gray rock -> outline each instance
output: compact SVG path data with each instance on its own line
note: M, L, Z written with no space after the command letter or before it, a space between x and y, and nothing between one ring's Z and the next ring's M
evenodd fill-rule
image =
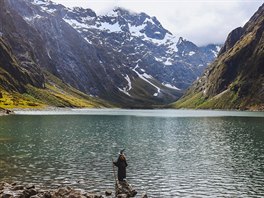
M111 190L107 190L105 193L106 196L111 196L112 195L112 191Z
M38 192L34 189L29 189L25 191L29 196L32 196L37 194Z
M137 193L127 181L118 181L118 183L116 185L116 195L122 194L126 194L129 197L134 197Z
M87 193L86 196L86 198L103 198L103 196L98 194Z
M23 190L24 188L24 186L20 185L16 186L14 186L12 190L16 191L19 190Z
M126 194L119 194L115 197L120 198L127 198L130 197Z
M34 189L35 187L35 185L30 185L26 186L26 189Z
M88 198L93 198L93 195L89 193L88 192L85 196Z
M1 198L9 198L13 195L9 192L7 193L4 193L6 192L2 193Z
M99 194L95 194L93 198L103 198L103 196Z
M60 197L58 196L64 197L69 194L69 190L68 190L65 188L59 188L54 194L54 195Z
M42 197L43 198L51 198L52 197L50 192L45 192Z
M26 198L26 197L23 192L18 192L20 193L13 194L12 198Z
M40 195L34 195L29 198L44 198Z
M143 193L141 197L142 198L148 198L147 194L145 193Z

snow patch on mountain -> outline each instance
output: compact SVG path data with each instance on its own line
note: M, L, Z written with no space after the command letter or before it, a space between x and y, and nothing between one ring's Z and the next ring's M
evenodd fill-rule
M162 83L163 85L167 87L173 89L180 90L182 89L177 88L177 87L172 85L168 83Z
M104 22L102 23L101 23L97 26L96 27L101 30L103 31L114 32L122 32L122 31L118 23L119 22L117 22L113 24L107 23L108 22ZM95 27L94 25L93 27Z
M24 20L28 22L30 22L36 19L39 19L43 17L37 14L36 15L28 17L23 17Z
M128 83L128 85L122 88L120 88L118 87L119 90L129 96L131 96L129 93L129 92L132 88L132 83L129 76L126 74L126 76L124 77Z
M189 56L191 56L197 53L193 51L191 51L190 53L189 51Z
M41 7L43 11L45 11L51 14L57 11L55 10L57 9L52 9L45 7Z
M128 24L131 35L131 36L138 37L142 37L146 36L142 33L143 28L144 30L145 25L143 24L142 24L138 26L133 25L129 24Z
M118 87L118 90L129 96L131 96L128 92L126 88L127 87L121 88Z
M157 94L156 92L154 96L158 96L158 93L162 92L161 91L161 89L157 86L148 80L149 79L153 78L152 76L145 73L141 74L137 71L135 70L140 66L136 65L137 66L133 69L132 69L138 76L140 78L148 83L157 89Z
M40 0L34 0L32 3L36 5L41 5L39 6L43 5L47 5L50 4L46 1Z
M46 12L50 14L51 14L57 11L57 9L51 8L49 7L53 5L57 5L58 4L51 2L53 1L45 0L33 0L32 3L32 4L36 5L40 7L42 11Z
M216 58L219 52L220 52L221 48L220 46L216 46L216 50L211 50L211 51L214 55Z
M106 14L106 16L113 17L118 17L118 14L116 10L114 9L110 11Z
M93 42L86 37L84 38L89 44L93 44ZM100 63L102 63L101 60Z
M131 96L129 93L129 92L132 88L132 84L130 79L128 75L126 74L125 78L128 83L129 84L125 87L121 88L118 87L119 91L120 91L129 96Z
M163 59L155 57L154 57L156 61L161 62L163 62Z
M173 61L172 63L173 60L169 58L164 62L164 65L169 66L173 65Z
M126 75L125 79L127 80L128 84L128 91L132 89L132 84L130 79L128 75Z
M73 27L74 28L78 30L78 32L82 31L79 29L88 29L89 27L89 26L83 23L81 23L74 19L70 19L64 18L63 20Z

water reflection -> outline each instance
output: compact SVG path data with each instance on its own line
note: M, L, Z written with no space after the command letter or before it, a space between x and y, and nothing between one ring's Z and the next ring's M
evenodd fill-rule
M37 183L51 187L56 187L62 185L71 185L89 190L101 191L107 188L112 189L114 185L111 160L121 148L126 148L128 161L128 179L140 193L146 190L151 197L179 197L191 196L202 197L209 196L248 197L263 196L264 192L262 188L264 181L264 145L263 118L243 117L172 117L158 116L150 117L126 115L84 115L52 116L12 116L0 118L0 137L10 137L13 141L0 141L0 175L1 179Z

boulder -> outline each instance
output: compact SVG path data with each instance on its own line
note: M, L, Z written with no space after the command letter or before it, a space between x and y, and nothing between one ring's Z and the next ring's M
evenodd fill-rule
M123 181L118 181L116 184L116 196L125 194L126 195L128 196L126 197L133 197L137 194L137 190L136 192L129 183L125 180Z
M106 196L111 196L112 195L112 191L111 190L107 190L105 193Z
M11 184L7 183L0 183L0 198L104 198L108 197L113 198L113 197L124 198L134 197L137 193L127 181L121 181L123 182L118 182L116 185L116 195L110 190L106 190L104 195L101 194L85 192L84 190L80 189L76 189L69 187L60 187L56 189L51 189L45 190L38 187L37 188L33 185L32 184L24 185L19 185L15 183Z
M23 190L24 188L24 186L20 185L16 186L14 186L12 190L16 191L19 190Z
M103 198L103 196L101 195L89 193L87 193L85 197L88 198Z
M10 192L3 192L1 196L1 198L8 198L12 197L12 193Z
M128 195L126 194L119 194L115 197L120 198L128 198Z
M43 198L51 198L52 196L50 192L45 192L42 197Z
M24 191L24 192L30 196L30 197L38 194L38 192L34 189L30 188L32 189L28 189Z
M143 193L141 197L142 198L148 198L147 194L145 193Z
M11 196L13 197L11 198L25 198L30 196L25 196L26 195L22 192L24 191L19 191L21 192L17 192ZM31 198L32 197L30 197L30 198Z
M35 185L28 185L27 184L26 189L35 189Z

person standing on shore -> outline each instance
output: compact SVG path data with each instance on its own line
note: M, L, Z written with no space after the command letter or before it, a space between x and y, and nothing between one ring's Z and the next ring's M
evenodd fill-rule
M126 178L126 168L128 165L126 161L126 158L123 152L124 152L125 149L124 149L120 151L119 156L116 162L113 162L113 163L117 168L118 166L118 180L120 181L124 181Z
M120 151L118 158L116 162L113 161L113 164L118 167L118 183L116 180L116 187L115 185L116 192L116 196L118 196L118 194L127 194L129 198L130 197L134 197L137 193L137 191L133 189L131 185L126 181L126 168L128 165L126 161L126 158L123 152L124 152L125 149L124 149Z

